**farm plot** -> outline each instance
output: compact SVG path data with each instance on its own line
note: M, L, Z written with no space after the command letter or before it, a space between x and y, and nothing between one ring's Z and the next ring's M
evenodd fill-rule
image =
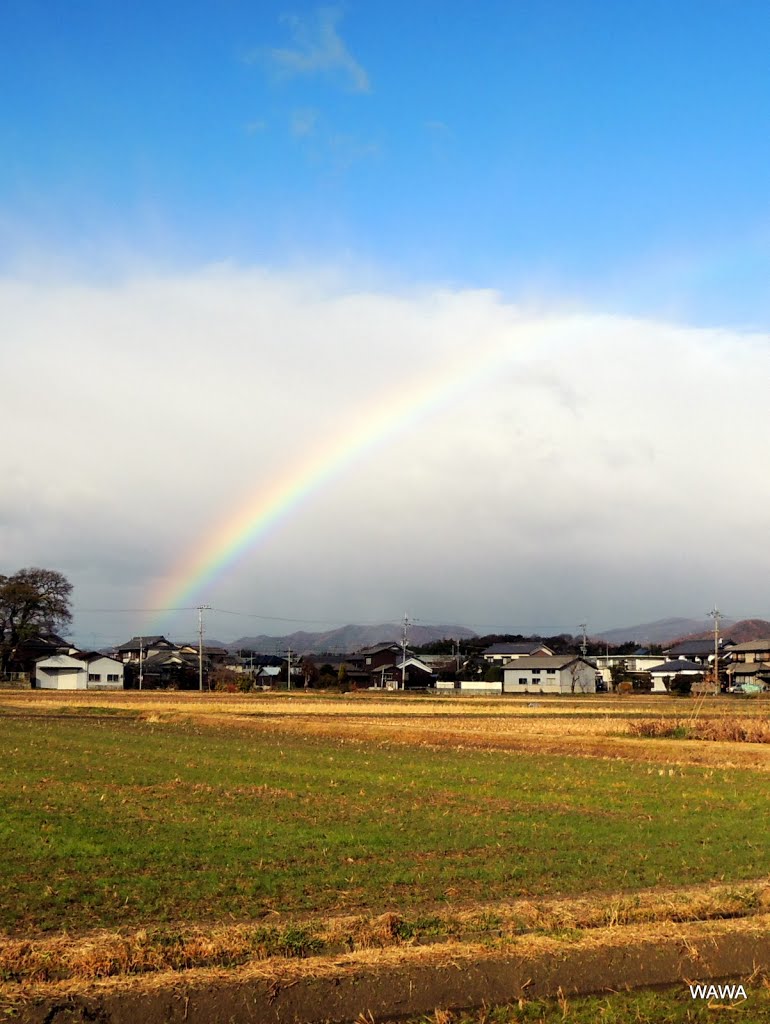
M357 716L345 716L342 700L225 701L123 694L114 700L100 694L90 701L2 701L8 710L0 722L0 754L9 769L0 780L2 859L0 866L0 970L10 1002L48 985L88 986L94 979L212 969L244 970L249 963L388 954L431 956L459 943L504 952L533 937L580 945L584 935L652 924L750 918L767 912L770 853L762 832L770 803L770 775L735 767L741 744L710 744L719 754L714 764L674 763L664 752L685 742L626 738L645 758L536 752L538 731L613 744L624 719L574 702L583 718L565 716L566 702L529 709L494 702L436 705L430 699L405 702L390 716L391 702L356 703ZM512 750L495 742L518 731L530 747ZM650 711L625 705L633 716Z

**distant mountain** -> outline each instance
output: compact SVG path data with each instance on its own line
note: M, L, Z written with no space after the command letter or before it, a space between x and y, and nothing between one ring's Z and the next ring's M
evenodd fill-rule
M737 643L743 643L754 640L770 638L770 621L759 619L748 619L726 624L726 620L722 620L721 633L726 639L730 639ZM713 636L713 630L701 630L701 631L675 638L679 641L709 639Z
M231 645L222 642L215 639L211 639L205 636L204 642L206 647L215 647L224 649L228 649ZM176 641L180 646L192 646L197 647L199 643L199 639L196 637L194 640Z
M267 654L285 651L289 647L298 654L351 653L363 647L382 642L400 642L403 628L401 623L385 623L380 625L368 626L350 624L330 631L315 633L300 631L281 636L262 635L239 638L228 646L232 649L244 648ZM409 641L411 645L418 646L446 638L467 639L478 636L473 630L457 625L414 625L409 627Z
M652 622L608 630L593 635L597 638L611 644L620 644L625 642L634 641L640 644L665 644L684 637L691 638L704 632L704 618L694 619L679 617L657 620ZM733 621L728 619L722 619L722 630L729 628L732 634ZM707 630L704 635L709 635Z

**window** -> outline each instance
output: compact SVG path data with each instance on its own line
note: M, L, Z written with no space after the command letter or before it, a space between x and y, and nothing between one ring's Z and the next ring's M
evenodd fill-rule
M526 685L528 681L526 677L519 677L519 685Z
M88 678L89 682L101 682L101 675L98 673L89 673Z
M550 675L555 675L556 670L554 669L547 669L547 674Z
M107 681L110 682L119 682L119 675L117 674L108 674L107 677Z
M540 669L533 669L531 670L533 675L539 675L541 671Z

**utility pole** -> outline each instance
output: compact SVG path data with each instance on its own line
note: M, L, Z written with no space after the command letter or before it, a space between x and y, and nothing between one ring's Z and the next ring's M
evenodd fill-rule
M580 647L581 652L584 659L585 659L587 652L587 644L586 627L586 623L579 624L582 631L582 641Z
M143 638L141 635L139 638L139 690L142 690L143 684Z
M402 655L401 688L405 690L406 688L406 657L408 634L408 628L410 624L407 613L405 613L403 621L402 640Z
M204 610L210 610L211 605L203 605L198 606L199 630L199 690L203 691L203 645L204 629L203 614Z
M291 661L292 651L290 646L287 653L288 660L287 675L287 689L291 691Z
M718 609L715 604L714 609L707 614L714 619L714 679L717 695L720 691L719 670L719 625L721 617L721 613Z

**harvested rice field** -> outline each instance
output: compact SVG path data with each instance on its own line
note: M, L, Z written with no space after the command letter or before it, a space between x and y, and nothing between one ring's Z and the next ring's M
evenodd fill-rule
M757 1021L767 1001L762 972L770 966L770 845L765 836L770 806L770 745L765 741L769 703L731 698L684 700L665 697L497 698L385 695L1 692L0 752L3 759L0 884L0 999L9 1019L36 1021L125 1020L257 1021L434 1019L457 1020L645 1020L631 997L604 995L602 1016L548 1016L568 999L574 1015L581 995L648 985L675 986L665 1020L697 1020L693 999L677 1004L685 978L751 978L751 999Z

